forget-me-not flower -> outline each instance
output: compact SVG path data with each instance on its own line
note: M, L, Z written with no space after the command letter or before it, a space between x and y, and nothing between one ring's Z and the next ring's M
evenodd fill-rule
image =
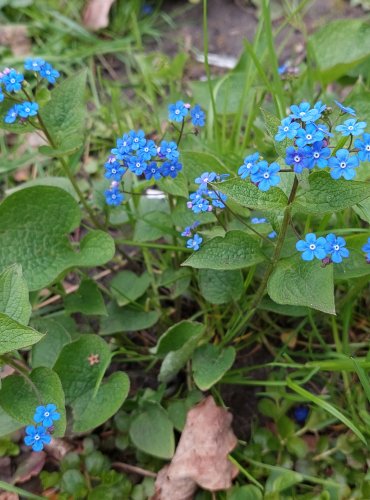
M258 169L257 164L258 160L259 162L260 154L257 152L251 155L247 156L244 160L244 161L243 165L239 167L238 171L238 175L243 179L247 178L251 173L255 173Z
M349 252L346 247L346 243L345 239L332 233L326 236L326 252L330 255L331 259L334 263L338 263L342 262L343 258L349 258Z
M330 156L330 149L326 145L325 141L319 141L314 143L310 146L305 148L305 157L307 162L307 166L310 170L315 166L321 168L325 168L328 164L328 160Z
M324 133L320 130L313 123L309 123L306 125L306 129L302 129L298 130L297 135L296 142L297 146L301 148L307 145L315 142L320 141L324 138Z
M341 103L339 101L335 100L335 103L343 113L350 114L354 116L356 116L356 112L353 108L345 106Z
M261 191L268 191L272 187L277 185L280 181L280 176L276 174L281 170L279 164L274 162L270 165L265 161L261 161L258 165L258 170L256 173L252 173L251 178L252 182L257 183L258 187Z
M354 155L351 156L347 149L341 149L337 151L337 152L335 157L331 157L328 161L328 165L331 169L330 174L332 178L337 180L342 177L347 180L352 180L356 175L355 168L359 166L359 161L358 156Z
M293 139L297 134L300 128L300 124L298 122L292 121L292 117L287 117L287 118L282 119L281 124L278 128L278 132L275 136L275 140L279 142L280 142L286 139Z
M198 104L192 108L190 112L192 124L195 126L203 127L205 124L205 113Z
M301 173L304 168L309 168L309 164L307 160L306 155L307 150L304 148L299 148L297 151L293 146L289 146L286 150L286 156L285 160L286 164L293 167L296 173Z
M195 251L199 250L201 244L203 240L203 238L197 234L194 234L193 238L189 238L191 239L187 240L186 247Z
M353 118L346 120L343 124L339 125L334 129L339 132L344 136L348 136L351 135L355 136L360 135L363 133L367 125L366 122L357 122L357 120Z
M316 238L316 235L313 233L309 233L305 236L305 240L299 240L296 244L296 249L302 253L302 259L306 261L312 261L315 257L321 260L326 257L326 239L323 237Z
M57 409L56 405L51 403L44 406L38 406L35 411L34 417L34 421L39 424L46 428L52 427L54 421L60 420L60 415Z
M169 120L171 121L180 122L187 116L189 111L184 102L180 100L181 101L177 101L175 104L171 104L168 106L169 116Z
M33 451L39 452L43 450L45 444L49 444L51 441L51 436L48 434L46 429L42 426L36 426L30 425L25 428L26 435L24 441L27 446L31 446Z
M359 149L358 156L361 161L370 161L370 134L368 133L364 133L361 140L360 138L356 139L355 139L354 143L355 147Z

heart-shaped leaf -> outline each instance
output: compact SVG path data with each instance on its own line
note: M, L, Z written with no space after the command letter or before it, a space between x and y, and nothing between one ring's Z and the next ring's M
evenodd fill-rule
M20 265L15 264L5 269L0 275L0 311L4 313L14 320L22 324L27 325L31 314L31 306L29 300L29 294L27 284L22 275L22 270Z
M194 353L192 359L192 364L194 380L197 386L203 391L207 390L220 380L223 376L232 366L234 362L236 353L234 348L230 346L225 349L220 349L216 346L212 344L200 346Z

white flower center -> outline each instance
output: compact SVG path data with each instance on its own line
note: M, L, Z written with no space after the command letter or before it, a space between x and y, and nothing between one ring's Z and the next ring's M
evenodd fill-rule
M309 249L313 251L314 250L316 249L316 245L314 244L310 244L309 247Z
M298 161L299 163L301 159L300 156L296 155L294 158L294 161L298 163Z
M344 167L345 169L347 165L346 162L341 162L340 164L340 168L344 169Z
M134 142L137 143L139 139L138 138L134 138Z
M175 169L174 165L173 167L172 165L170 168L171 171L174 171Z
M46 73L48 75L50 75L50 70L47 70Z
M288 128L290 127L286 126L282 129L286 132L290 129Z
M10 81L10 82L14 84L16 81L13 77Z
M352 131L354 127L351 125L349 127L348 125L348 130Z
M176 109L175 112L176 115L180 114L180 110L178 109Z
M44 415L45 417L49 417L50 413L49 412L45 412Z
M337 244L333 246L333 249L336 251L338 251L340 248L338 244Z
M311 140L312 139L312 135L311 134L307 134L306 137L307 140Z
M26 107L25 110L26 112L30 112L30 108L28 107Z
M112 173L114 174L117 173L116 169L112 169ZM46 415L46 414L45 413L45 415Z
M306 113L302 111L298 114L303 117Z
M270 177L269 172L268 174L267 172L263 174L263 176L266 180L267 179Z
M314 156L313 154L314 158L316 158L316 159L320 157L320 154L318 152L314 152Z
M365 146L366 151L370 151L370 145L366 145L366 148Z
M249 169L252 167L252 163L248 162L250 163L247 163L246 168Z
M40 439L40 436L37 434L34 435L34 440L37 441Z
M114 194L112 194L112 199L116 199L116 195Z

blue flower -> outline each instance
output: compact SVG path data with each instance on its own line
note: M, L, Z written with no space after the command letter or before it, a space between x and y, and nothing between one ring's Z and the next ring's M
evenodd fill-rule
M116 142L116 148L111 149L111 153L115 155L118 160L122 160L126 159L128 154L131 152L132 148L132 138L127 134L123 134L122 138L118 138Z
M20 106L19 104L15 104L14 106L9 109L4 119L4 122L10 124L15 122L18 116Z
M362 250L363 251L365 252L367 260L370 260L370 237L369 237L366 243L363 245Z
M370 134L366 133L364 133L362 139L355 139L354 143L355 147L359 149L358 155L360 160L363 161L370 161Z
M248 156L244 159L244 163L238 170L238 175L243 179L247 178L251 173L255 173L258 169L256 166L260 156L258 152Z
M181 122L188 114L188 109L185 105L183 101L178 101L174 104L170 104L168 107L169 115L169 119L170 121Z
M343 113L352 114L350 115L356 116L356 112L353 108L347 107L340 103L339 101L335 100L335 103L340 109Z
M296 249L302 253L302 259L305 261L312 261L315 257L321 260L326 257L326 241L324 237L316 238L316 235L312 233L308 233L305 238L305 240L299 240L296 244Z
M342 237L336 236L331 232L326 238L326 251L331 257L332 262L337 263L342 262L343 258L349 257L349 252L347 248L345 248L346 242Z
M326 104L322 104L322 103L323 102L320 101L316 102L313 108L318 114L319 116L317 118L321 117L322 113L326 110L327 107Z
M13 68L9 72L2 77L2 82L5 86L6 91L9 92L17 92L21 90L22 84L24 77L21 73L17 73Z
M51 436L48 434L46 429L42 426L36 426L30 425L25 428L26 434L25 439L24 437L24 442L27 446L31 446L33 451L38 452L42 451L44 447L44 444L49 444L51 441Z
M342 124L337 126L335 129L336 131L340 132L343 136L347 136L351 135L355 136L360 135L364 132L365 127L367 126L366 122L357 122L357 120L352 118L347 120Z
M176 161L179 157L179 153L177 149L177 145L174 141L169 142L165 141L161 141L159 153L161 157L165 157L167 159L171 161Z
M314 166L318 166L320 168L325 168L328 164L328 159L330 156L330 149L326 145L325 141L319 141L312 144L313 145L305 149L305 157L307 161L307 167L311 170Z
M147 167L147 163L145 161L144 162L140 156L131 156L128 160L128 166L130 170L131 171L138 176L142 174Z
M309 168L309 163L306 156L307 152L308 152L306 148L296 150L293 146L289 146L286 150L286 156L285 161L288 166L293 165L294 171L297 173L301 173L304 168Z
M157 156L157 148L153 140L148 140L144 146L137 151L137 153L144 161L148 161L152 159L153 157Z
M260 218L255 217L251 218L251 223L254 224L260 224L268 222L266 218Z
M268 238L272 239L276 238L277 234L276 231L273 231L268 234Z
M194 234L193 238L187 240L186 247L195 251L199 250L201 244L203 240L203 238L197 234Z
M181 232L181 236L188 237L190 237L192 233L192 228L191 226L187 226L187 228L186 226L183 232Z
M53 426L53 422L60 419L60 415L57 411L56 412L57 408L55 404L48 404L45 406L37 406L34 416L34 421L39 424L41 423L43 427L48 428Z
M197 103L190 111L192 124L195 126L203 127L205 124L205 113Z
M108 205L115 206L119 206L122 202L124 199L124 195L119 190L117 186L111 186L110 189L106 190L104 194L105 194L106 202Z
M53 68L51 64L47 63L46 63L40 67L40 73L41 77L45 78L50 84L55 84L57 79L58 77L59 79L60 74L57 70Z
M131 140L131 150L136 151L140 148L144 147L146 143L145 133L141 130L137 132L133 130L132 129L129 133L129 137Z
M199 191L207 190L207 186L209 182L213 182L216 179L217 175L215 172L204 172L201 176L195 179L195 184L200 184Z
M27 58L24 63L24 67L25 69L30 71L39 72L44 65L45 65L45 61L43 59L39 58Z
M301 148L307 145L315 142L320 141L324 138L324 133L317 128L314 123L310 123L306 125L306 129L302 129L298 130L296 142L297 146Z
M202 194L198 192L197 192L190 194L190 200L191 201L187 202L187 207L192 209L193 212L196 213L206 212L212 210L212 208L209 203L208 199L203 198Z
M151 162L146 168L144 172L145 177L148 181L149 180L153 178L158 181L162 176L161 169L162 167L155 162Z
M29 117L36 116L38 112L39 107L37 103L26 101L19 105L18 112L19 116L23 118L27 118Z
M278 132L275 136L275 140L279 142L280 142L286 139L292 139L296 137L297 133L300 128L300 124L296 122L292 121L292 117L287 117L287 118L282 119L281 124L278 128Z
M251 178L252 182L257 183L258 187L261 191L268 191L272 186L276 186L280 182L280 178L277 174L280 170L279 164L273 163L269 166L266 161L261 161L258 165L258 170L256 173L252 173Z
M356 175L355 169L359 164L359 160L356 155L350 156L348 149L339 149L334 157L329 158L328 164L331 169L330 175L334 179L338 179L342 177L347 180L352 180Z
M182 165L179 161L175 161L169 162L168 160L168 162L164 162L161 169L161 172L164 177L170 176L171 178L175 178L182 169Z
M287 64L284 64L278 67L278 71L279 75L283 75L287 72L288 68Z
M104 166L105 168L105 175L104 173L105 178L115 181L120 181L125 173L127 171L126 170L114 157L110 157Z
M225 206L224 202L227 200L227 195L224 194L218 191L210 191L212 190L208 191L208 196L210 197L212 205L217 208L223 209Z
M306 421L307 418L309 413L309 409L307 406L303 405L298 405L294 410L293 415L294 413L294 418L297 423L302 424Z
M319 112L315 109L310 109L310 104L307 102L302 102L302 103L298 105L294 105L290 106L291 113L289 116L293 119L298 119L308 123L317 120L320 116Z
M0 85L0 102L1 102L3 101L5 97L1 87Z

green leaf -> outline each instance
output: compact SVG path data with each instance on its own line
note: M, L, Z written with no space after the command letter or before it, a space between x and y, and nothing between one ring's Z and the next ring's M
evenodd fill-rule
M44 336L32 328L21 324L11 318L5 314L0 313L0 355L16 350L25 348L39 341Z
M284 315L292 317L298 317L307 316L308 312L307 307L294 306L278 304L270 299L269 297L265 296L261 301L258 307L260 309L272 312L278 314Z
M122 271L113 278L110 284L111 291L119 306L124 306L134 301L142 296L150 285L150 276L148 272L143 273L140 277L131 271Z
M12 375L5 378L0 391L0 406L15 420L25 425L32 423L36 407L42 404L55 403L59 411L62 418L54 423L55 431L53 435L59 437L64 435L66 424L65 406L64 395L61 382L57 374L51 369L44 367L40 367L33 370L29 375L30 381L19 375Z
M14 320L27 326L31 315L31 305L29 301L29 296L27 284L22 275L22 269L20 265L15 264L5 269L0 275L0 311L4 313Z
M230 270L248 267L263 261L265 258L261 251L258 241L242 231L228 231L224 237L216 237L203 244L199 251L194 252L182 265L202 269Z
M293 210L296 212L301 212L309 214L320 214L336 212L352 206L366 199L370 196L370 183L355 181L349 181L342 179L336 180L331 178L327 172L315 172L309 176L308 181L310 186L309 190L298 196L293 203Z
M185 197L183 198L188 198L189 193L187 180L181 171L175 180L170 177L166 177L159 180L157 183L159 189L174 196Z
M221 349L211 343L200 347L194 351L192 359L192 364L194 380L197 386L203 391L205 391L209 389L220 380L223 376L232 366L235 360L236 352L234 348L230 346L224 349Z
M304 477L300 474L294 471L287 470L285 471L275 470L277 471L272 471L267 479L265 487L265 493L278 493L283 491L303 481ZM279 496L277 497L273 496L272 499L279 498ZM265 496L266 499L270 497Z
M0 248L0 269L15 263L21 264L24 276L30 290L38 290L52 283L59 275L76 266L85 266L89 267L102 265L111 259L114 254L114 241L110 235L101 231L90 231L80 243L78 251L74 251L67 234L79 226L81 213L78 205L72 197L62 189L45 186L38 186L24 189L9 196L0 206L0 224L2 235L2 244Z
M158 355L164 355L179 349L188 341L192 338L200 336L204 330L204 324L187 320L183 320L169 328L160 338L155 348L152 349L152 352Z
M294 258L283 259L278 263L269 279L267 290L271 299L280 304L285 304L302 306L306 306L331 314L335 314L333 274L333 266L330 265L323 268L321 262L316 260L312 262L305 262L298 256Z
M281 210L287 206L287 196L278 188L272 188L267 192L260 191L257 186L246 180L243 180L239 178L234 178L214 185L219 191L227 195L231 199L245 207L256 209Z
M133 419L130 427L129 434L134 445L140 450L150 455L164 459L171 459L174 453L175 445L173 427L172 423L164 409L157 404L151 403L146 403L146 408Z
M8 196L16 192L29 187L40 186L46 186L57 187L63 189L68 193L78 202L79 200L78 196L71 182L68 178L64 177L50 176L45 177L38 177L22 183L15 187L6 191L6 193Z
M135 229L133 239L140 242L153 241L158 239L168 234L172 234L172 223L170 214L160 211L154 211L143 214L136 222Z
M0 437L6 436L21 428L22 424L14 419L11 418L0 405Z
M223 304L229 302L238 300L243 292L243 276L240 270L222 271L207 269L200 269L198 275L198 280L201 293L205 299L213 304Z
M55 144L57 150L62 150L66 152L72 152L82 145L85 131L85 115L86 111L84 101L87 71L82 71L64 80L51 91L50 100L40 109L39 113L47 129Z
M344 424L356 434L365 445L367 445L366 439L364 436L354 423L341 412L330 403L325 400L321 397L315 395L305 389L294 382L288 377L286 381L288 387L304 398L320 407L332 415Z
M228 497L228 500L262 500L263 498L261 491L256 487L252 485L247 485L239 487L234 486L230 494L230 497Z
M334 278L337 280L345 280L370 275L370 266L367 262L362 247L370 236L370 233L362 233L362 234L350 236L346 238L347 246L350 252L350 256L334 266Z
M344 75L352 68L364 61L370 55L370 25L360 19L342 19L329 22L309 37L309 47L316 61L320 74L320 78L325 84L335 80Z
M275 141L275 136L278 132L278 128L281 124L281 120L277 116L262 108L261 107L261 111L265 122L266 128L274 143L277 154L281 157L285 158L286 154L286 148L293 145L295 141L286 139L283 141Z
M220 159L213 155L205 152L191 151L182 151L181 153L180 160L183 164L184 172L186 177L190 183L194 183L195 178L200 176L203 172L208 171L214 171L219 174L224 173L232 173L230 169L229 169L222 163Z
M106 380L100 385L98 390L95 395L95 389L91 389L83 394L74 401L73 405L73 415L74 419L73 428L73 432L86 432L104 423L118 411L128 395L130 384L128 376L124 372L116 371Z
M102 319L101 324L100 335L109 335L127 332L144 330L153 326L159 319L159 311L147 311L128 306L119 308L116 304L113 303L108 306L108 316Z
M53 318L48 317L46 318L37 318L32 321L32 326L45 335L39 342L32 347L32 367L35 368L41 366L52 368L54 365L61 351L66 344L70 343L72 339L70 334L62 324Z
M107 315L105 304L102 295L96 282L90 279L83 279L77 291L71 294L68 294L64 299L65 308L67 313L74 313L79 312L86 315Z
M104 374L111 360L111 352L106 342L96 335L85 334L76 341L69 344L64 347L54 367L60 378L64 391L67 405L72 406L73 416L73 431L78 432L86 432L102 424L117 412L127 396L129 388L129 380L126 374L122 372L116 372L107 379L103 381ZM92 361L93 355L96 358Z

